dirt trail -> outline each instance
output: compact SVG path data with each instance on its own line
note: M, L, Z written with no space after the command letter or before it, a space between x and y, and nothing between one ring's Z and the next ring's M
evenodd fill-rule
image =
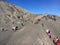
M9 44L14 45L42 45L44 42L44 45L53 45L52 41L51 41L43 29L41 25L37 24L39 25L37 25L30 23L28 25L23 28L24 29L19 30L13 34L8 44L6 45L11 45ZM39 40L40 40L40 41L39 42Z

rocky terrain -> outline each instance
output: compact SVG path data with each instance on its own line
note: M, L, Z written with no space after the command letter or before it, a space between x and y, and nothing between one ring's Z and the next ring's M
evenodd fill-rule
M31 13L26 10L12 4L10 4L6 2L0 1L0 45L54 45L52 40L53 40L54 37L58 37L60 40L60 17L54 15L46 14L39 14L41 15ZM53 35L54 36L50 39L46 33L45 31L46 29L50 29ZM17 25L17 28L18 29L13 30L13 26L14 27L16 28Z

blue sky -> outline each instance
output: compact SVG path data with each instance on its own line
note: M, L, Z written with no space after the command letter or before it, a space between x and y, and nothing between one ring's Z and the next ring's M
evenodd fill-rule
M36 14L46 14L44 13L50 14L54 14L60 16L60 0L5 0L8 2L14 4L23 8L29 11L30 12L32 12Z

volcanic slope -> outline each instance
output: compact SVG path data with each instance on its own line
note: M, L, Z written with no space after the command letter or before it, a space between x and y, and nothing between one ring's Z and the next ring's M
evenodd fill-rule
M58 37L60 40L60 17L52 15L47 14L43 14L37 15L39 14L33 14L24 9L20 8L19 7L5 2L1 1L0 2L0 45L54 45L52 40L53 40L54 37ZM46 29L50 29L52 34L52 38L50 39L46 33L45 31ZM12 27L15 27L18 26L18 30L14 31L13 32Z

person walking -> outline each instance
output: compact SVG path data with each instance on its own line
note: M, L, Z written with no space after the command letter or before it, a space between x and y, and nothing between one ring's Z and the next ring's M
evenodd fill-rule
M57 45L58 39L59 41L58 37L57 37L53 39L53 43L56 45Z
M50 33L52 32L48 33L49 38L53 37L52 36L52 33Z
M52 36L52 34L49 28L48 30L47 28L46 32L50 39Z

